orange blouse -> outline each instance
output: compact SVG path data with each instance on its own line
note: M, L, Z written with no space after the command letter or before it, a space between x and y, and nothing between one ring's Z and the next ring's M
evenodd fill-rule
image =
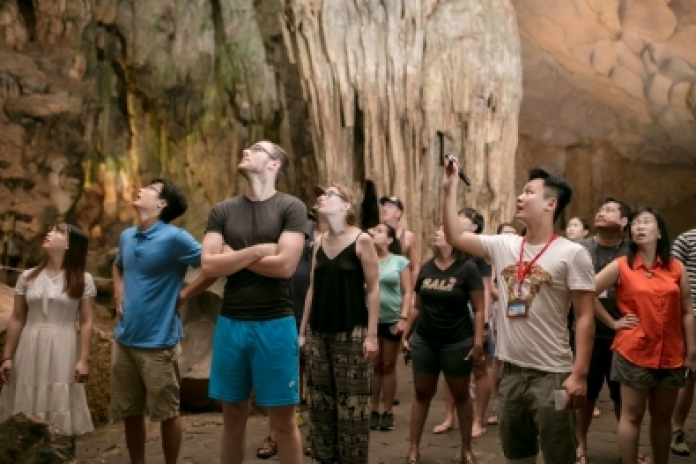
M629 267L626 256L615 259L619 267L619 278L616 288L616 302L621 315L636 314L640 321L634 328L617 331L612 347L631 363L642 367L656 369L669 369L682 367L685 355L685 346L683 334L683 315L681 303L680 281L683 268L676 259L671 258L670 269L666 267L658 256L652 269L648 269L640 256L636 254L632 267Z

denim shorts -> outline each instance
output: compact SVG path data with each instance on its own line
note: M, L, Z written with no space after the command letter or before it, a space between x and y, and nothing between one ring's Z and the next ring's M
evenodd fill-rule
M473 338L469 338L453 343L442 343L430 340L426 340L416 333L414 333L411 338L410 342L413 370L413 375L430 376L437 376L442 372L446 378L465 378L471 375L473 361L465 359L473 347Z
M218 316L214 335L209 387L209 396L214 399L229 403L239 403L250 399L252 385L256 393L256 405L267 407L289 406L299 403L299 358L298 335L294 315L270 320L256 321L235 320L224 316Z

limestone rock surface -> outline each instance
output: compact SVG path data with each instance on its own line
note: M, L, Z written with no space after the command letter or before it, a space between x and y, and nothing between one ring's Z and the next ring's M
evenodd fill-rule
M48 423L30 415L16 414L0 424L0 464L60 464L76 462L74 458L74 449L71 437L61 434L59 430Z
M686 206L696 200L696 184L691 181L696 173L696 108L692 97L696 83L696 3L688 0L576 0L567 2L539 0L513 0L520 29L524 83L524 94L520 115L520 140L518 155L517 188L524 184L526 169L536 164L546 164L568 175L576 187L577 194L564 219L576 215L591 218L602 197L617 196L633 206L650 205L665 213L671 231L675 233L694 226L696 215Z

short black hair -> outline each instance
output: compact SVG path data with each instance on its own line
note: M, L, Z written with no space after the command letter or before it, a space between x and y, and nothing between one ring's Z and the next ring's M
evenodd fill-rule
M167 204L160 214L160 220L166 223L171 222L185 213L187 209L187 199L182 189L170 180L162 178L154 178L148 185L160 183L162 187L159 197L167 202Z
M631 215L631 208L624 202L615 198L610 196L603 199L602 203L601 203L600 207L605 205L608 203L615 203L619 205L620 212L621 218L629 218Z
M629 251L627 257L628 265L632 266L636 255L638 251L638 247L633 241L632 229L630 223L641 214L648 213L652 215L655 219L659 229L660 235L657 242L656 251L656 256L659 256L664 266L669 269L671 266L671 244L666 222L662 215L656 210L650 207L639 207L631 213L629 220Z
M511 222L503 222L501 223L500 223L496 230L496 234L501 234L502 230L506 227L510 227L514 229L518 234L519 232L517 226L515 226L515 224Z
M576 216L574 216L567 222L569 222L574 219L577 219L582 225L584 230L590 231L590 222L588 219Z
M543 167L536 167L530 170L529 177L529 181L540 179L544 181L545 193L545 198L553 197L557 199L557 202L553 218L555 223L566 207L570 202L572 198L573 189L570 183L564 178L553 174Z
M477 225L477 230L474 232L477 234L481 234L483 231L485 223L484 219L481 213L476 210L475 208L466 207L461 209L458 213L461 217L462 216L466 217L472 221L472 223Z

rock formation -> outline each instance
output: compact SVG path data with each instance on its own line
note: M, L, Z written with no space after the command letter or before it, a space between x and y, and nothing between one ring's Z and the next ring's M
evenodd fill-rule
M459 157L474 184L465 197L467 203L480 209L489 221L497 222L508 216L514 202L514 156L517 140L517 117L521 95L519 42L514 12L508 0L413 1L399 0L384 2L316 2L309 0L287 0L284 36L300 71L303 94L310 108L312 141L316 150L319 175L359 189L366 178L374 181L379 192L397 195L406 202L406 217L417 234L431 232L439 221L441 170L440 148L436 131L448 133L452 139L445 141L445 150Z
M665 213L671 231L680 231L694 226L696 218L688 207L696 198L696 149L696 46L696 2L689 0L577 0L568 1L514 0L522 42L522 60L524 71L524 96L521 108L518 186L522 183L526 168L540 162L566 173L576 186L576 197L567 214L591 217L602 197L612 194L634 205L649 204Z
M72 437L61 434L59 430L48 423L33 416L22 414L16 414L0 424L0 464L59 464L76 462L74 458L74 445Z
M681 213L693 198L696 57L693 50L696 10L690 0L512 0L514 13L507 0L465 1L311 2L307 0L169 0L165 1L99 0L72 2L53 0L0 0L0 233L3 263L22 267L36 260L43 232L53 221L65 219L79 223L92 238L91 268L109 268L106 252L134 217L130 205L135 190L154 176L165 175L186 186L192 207L181 223L200 238L209 205L238 190L240 180L232 173L242 147L262 137L280 142L293 156L293 167L281 188L312 202L312 184L334 178L361 190L366 179L374 181L379 193L395 193L407 201L409 226L426 234L437 220L439 151L435 130L450 132L445 149L460 157L474 183L464 201L485 211L491 225L512 215L511 198L522 184L527 166L542 163L566 173L579 188L569 214L589 215L601 195L619 194L631 203L650 203L664 211L675 231L691 225L692 218ZM524 76L517 159L513 160L518 100L516 21L519 25Z

